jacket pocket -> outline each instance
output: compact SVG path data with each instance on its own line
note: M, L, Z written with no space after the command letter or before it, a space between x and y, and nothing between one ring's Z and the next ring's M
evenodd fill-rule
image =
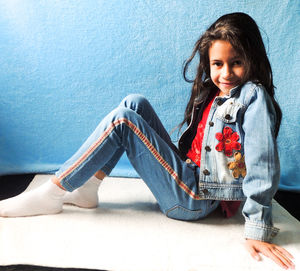
M216 113L216 117L226 123L232 123L237 121L237 116L239 111L243 106L242 104L238 103L233 99L231 99L233 98L229 99L222 105L217 109Z

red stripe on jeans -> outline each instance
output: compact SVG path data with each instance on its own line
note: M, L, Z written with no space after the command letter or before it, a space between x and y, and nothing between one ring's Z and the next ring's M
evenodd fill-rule
M103 141L107 138L114 129L117 126L124 123L137 135L156 159L167 171L172 177L180 188L184 190L189 196L196 200L202 199L197 195L180 179L178 175L175 171L164 159L152 144L147 137L143 134L139 128L137 128L130 120L123 118L113 122L104 132L94 144L93 143L80 158L64 172L58 178L60 182L69 175L85 161L93 152L97 147L101 145Z

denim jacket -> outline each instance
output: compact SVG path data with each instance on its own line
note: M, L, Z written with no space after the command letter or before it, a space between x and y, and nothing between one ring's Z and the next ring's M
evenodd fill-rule
M252 82L247 82L246 84L233 88L228 96L216 97L211 107L206 125L202 144L201 157L201 164L199 176L199 194L203 199L226 200L245 200L242 212L245 219L245 238L270 242L280 229L273 227L271 201L278 187L280 175L280 168L274 129L276 120L276 114L271 100L263 86ZM196 133L198 122L203 110L200 104L193 108L192 118L188 127L182 135L179 141L179 150L184 156L190 147L191 141Z

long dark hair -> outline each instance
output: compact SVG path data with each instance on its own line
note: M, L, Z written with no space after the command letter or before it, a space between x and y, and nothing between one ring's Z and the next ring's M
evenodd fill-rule
M244 13L232 13L224 15L209 27L196 43L191 56L186 61L184 65L183 74L185 81L193 83L189 101L186 107L183 122L179 125L180 129L186 123L191 122L191 116L194 104L202 102L209 96L216 93L218 89L213 83L210 78L210 73L209 56L208 51L214 40L224 40L230 42L233 47L245 61L246 69L244 82L250 80L262 84L271 98L277 114L277 120L275 126L275 136L277 137L279 131L282 115L281 110L274 97L274 90L272 70L259 29L255 21L248 15ZM191 80L187 78L187 73L189 66L198 52L200 59L195 79Z

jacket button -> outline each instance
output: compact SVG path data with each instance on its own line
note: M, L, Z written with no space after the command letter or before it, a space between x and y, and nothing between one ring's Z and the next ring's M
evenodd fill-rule
M214 126L214 122L210 121L209 122L209 126L213 127Z
M272 232L271 235L271 237L275 237L277 235L276 232Z
M222 100L218 100L217 103L218 106L220 106L224 103L223 102Z
M202 191L204 195L210 194L209 193L209 191L207 189L203 189Z
M211 148L209 146L205 146L205 150L207 151L211 151Z
M232 118L230 114L226 114L225 117L226 120L231 120Z
M192 160L190 159L186 159L186 161L184 161L188 164L192 163Z
M206 175L210 175L210 173L206 168L204 171L203 169L203 174Z
M212 149L208 146L205 146L205 150L208 152L212 151L210 150Z

